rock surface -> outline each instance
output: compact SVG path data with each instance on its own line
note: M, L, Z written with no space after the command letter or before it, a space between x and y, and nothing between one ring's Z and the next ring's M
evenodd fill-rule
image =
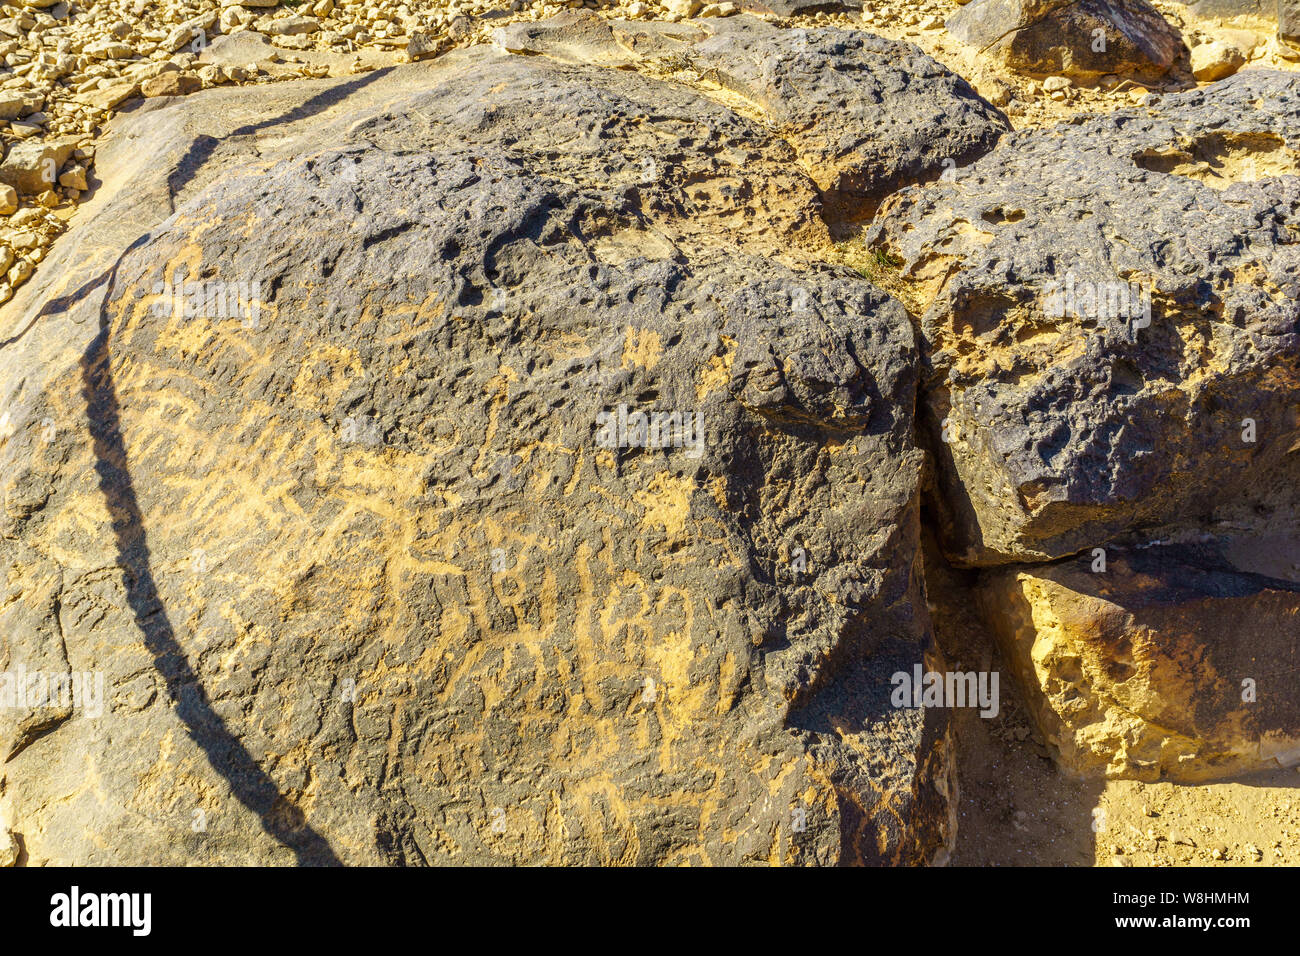
M1221 79L1233 74L1246 63L1249 51L1237 44L1225 39L1218 39L1213 41L1196 45L1191 49L1190 67L1193 74L1198 80L1210 82Z
M948 745L943 711L893 708L889 676L933 653L916 555L921 452L913 445L914 335L902 306L847 271L812 264L798 244L822 241L815 191L780 138L696 92L621 72L477 52L351 80L278 85L254 103L245 91L214 91L137 110L98 156L105 186L14 309L0 391L13 418L1 446L5 646L50 670L105 674L109 701L98 720L76 712L42 732L21 728L1 802L33 863L921 862L942 856L951 835ZM598 415L621 406L701 415L703 444L603 448ZM188 316L166 284L207 283ZM252 301L222 317L221 297L256 282ZM275 129L252 154L249 129Z
M897 259L924 299L923 333L931 367L923 394L943 484L949 556L963 565L1053 559L1105 545L1124 535L1160 536L1163 527L1212 527L1217 521L1264 532L1296 520L1300 473L1296 354L1300 347L1300 258L1293 237L1300 224L1300 85L1291 75L1256 70L1202 90L1165 97L1155 106L1012 136L950 183L905 190L888 200L870 236L875 248Z
M1217 17L1255 16L1266 17L1275 15L1279 0L1194 0L1185 5L1200 16Z
M21 143L11 148L0 165L0 182L15 188L21 193L32 195L48 190L57 180L60 169L76 149L76 139L65 138L61 140Z
M936 178L988 151L1010 127L1004 116L977 95L965 81L911 45L883 39L864 32L829 29L783 30L750 16L704 21L671 27L606 20L586 15L567 15L553 20L498 29L493 41L506 50L551 56L560 60L653 71L671 64L673 79L722 97L738 97L793 146L802 164L821 188L829 216L840 221L870 217L881 198L907 183Z
M1256 485L1177 515L1178 472L1143 487L1155 510L1119 506L1091 533L1057 505L1027 518L1006 473L1068 484L1094 520L1132 448L1140 479L1202 460L1195 423L1223 399L1236 415L1271 360L1265 416L1294 388L1292 352L1242 336L1213 317L1221 302L1294 296L1285 240L1295 229L1289 184L1243 202L1236 183L1294 172L1292 89L1247 82L1255 93L1171 122L1157 93L1191 83L1182 51L1162 78L1138 49L1106 64L1135 75L1021 73L943 30L951 0L781 6L780 19L718 26L735 4L609 0L581 19L548 2L226 4L103 0L86 8L41 2L0 18L0 148L41 179L0 193L0 790L0 866L26 862L895 861L945 860L960 816L966 862L1173 863L1294 862L1293 769L1241 784L1142 783L1155 777L1200 781L1293 759L1294 736L1277 681L1294 684L1295 543L1292 457L1229 462L1259 471ZM1044 352L1058 346L1079 386L1033 391L1023 416L1003 408L987 466L930 381L916 438L903 366L933 367L932 327L908 361L895 305L824 259L849 264L923 313L944 278L880 245L869 251L851 226L897 185L956 176L1006 128L955 76L962 75L1021 130L1068 124L1030 139L1025 161L1062 170L990 209L966 204L926 255L997 237L969 302L952 312L988 329L956 337L960 405L986 410L1053 371ZM1104 384L1068 343L1104 326L1103 368L1125 322L1062 321L1069 274L1111 296L1115 264L1170 256L1123 213L1170 237L1206 296L1180 288L1179 315L1208 299L1210 319L1178 323L1134 378L1124 357ZM1198 77L1300 64L1251 1L1221 0L1241 22L1204 21L1217 1L1157 5L1190 45ZM1025 693L1004 673L1000 716L886 710L880 681L894 668L998 668L987 631L997 631ZM568 416L614 400L637 408L698 410L731 437L700 448L604 448ZM1089 131L1127 151L1123 130L1152 120L1133 165L1225 189L1132 199L1162 178L1074 178L1079 117L1142 104ZM173 315L146 280L199 265L207 282L265 280L257 316ZM106 718L44 699L9 705L5 678L34 669L57 680L109 676ZM929 550L924 600L911 552L918 444L939 452L930 510L961 570ZM440 60L422 73L381 69L486 41L505 24L510 46L544 61ZM1054 9L1062 36L1037 35L1050 63L1092 56L1082 18ZM403 242L446 239L449 215L468 210L469 239L414 258ZM1057 259L1042 273L1031 233L1003 234L1019 221L1046 222ZM1099 418L1113 430L1095 489L1085 476L1099 444L1083 432ZM1021 308L1026 283L1064 333L1054 339ZM1263 417L1237 431L1243 446L1282 439ZM98 161L95 146L113 110L133 112ZM72 148L53 170L24 160L65 138ZM189 105L138 97L235 85ZM446 314L431 316L417 294L448 287ZM1010 445L1022 436L1053 462L1044 472ZM898 386L898 395L854 397L867 377ZM519 266L545 280L539 290L499 280ZM1239 268L1251 253L1283 260L1272 274ZM1125 389L1136 389L1141 433L1125 421ZM1226 120L1277 99L1263 124ZM678 628L687 599L711 616ZM219 201L235 218L204 217L197 204ZM308 75L336 80L283 88L265 85ZM948 660L929 650L929 608ZM1079 272L1076 242L1103 249ZM1112 816L1103 843L1088 812ZM1209 208L1212 242L1191 228ZM1152 278L1153 318L1169 305ZM986 550L981 526L1009 539Z
M1278 34L1282 39L1300 46L1300 3L1295 0L1277 0Z
M833 4L823 0L739 0L739 8L760 13L767 13L786 18L797 13L831 5L840 6L850 9L861 9L864 5L862 0L833 0Z
M1147 0L975 0L954 13L946 23L953 35L975 48L1000 58L1012 69L1035 75L1064 75L1074 78L1091 79L1110 74L1156 77L1166 73L1183 50L1181 37Z
M1092 559L986 574L980 595L990 624L1027 693L1030 713L1063 766L1078 774L1191 782L1300 763L1300 704L1294 692L1300 681L1300 537L1283 542L1274 567L1260 566L1268 541L1239 542L1258 570L1234 567L1217 543L1174 544L1108 554L1104 570L1094 571Z

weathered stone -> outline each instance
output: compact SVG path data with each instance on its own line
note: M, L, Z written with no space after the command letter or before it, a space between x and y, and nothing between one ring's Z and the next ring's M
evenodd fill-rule
M932 368L924 387L926 417L937 450L949 556L962 564L1051 559L1107 545L1112 538L1170 526L1212 527L1219 520L1262 531L1300 515L1300 409L1296 406L1300 254L1292 238L1300 224L1300 78L1282 72L1244 72L1202 90L1163 97L1152 108L1126 110L1049 129L1014 134L950 182L904 190L887 201L868 239L875 249L899 263L924 307L922 329Z
M25 331L8 345L0 391L16 425L0 453L8 511L0 535L7 645L34 654L56 613L70 668L105 674L109 701L101 719L67 718L11 759L0 813L21 834L31 862L594 863L921 862L942 854L950 832L948 745L943 711L893 708L890 677L929 654L929 624L916 561L920 452L913 444L914 336L902 307L848 271L817 264L804 250L820 236L813 188L787 145L761 126L685 88L623 73L479 51L357 78L204 93L135 110L97 151L98 197L8 312ZM704 440L603 447L600 415L623 408L700 413ZM221 316L216 298L179 313L165 283L259 282L260 309ZM277 116L274 138L231 135L263 116Z
M166 52L175 52L196 42L205 46L217 29L218 15L214 10L202 16L190 19L174 27L160 45Z
M265 35L249 30L245 30L234 34L215 37L199 57L199 61L227 67L240 68L253 64L264 70L280 59L281 55Z
M0 624L8 638L0 642L0 744L0 759L8 762L32 742L70 717L72 713L70 702L48 693L48 686L29 687L29 680L40 674L48 680L70 680L70 668L59 630L57 597L59 580L57 571L49 571L46 575L26 580L18 585L31 599L9 605L0 612ZM3 503L5 516L10 521L21 520L43 507L53 489L38 475L29 471L6 489ZM10 596L14 593L16 582L11 578L7 585Z
M441 51L441 39L434 33L427 31L415 31L409 37L407 43L407 56L410 61L416 61L435 56Z
M1082 79L1093 79L1108 74L1156 77L1166 73L1184 49L1180 35L1147 0L975 0L954 13L945 24L952 34L967 44L1002 59L1009 68L1032 75L1061 75Z
M174 96L187 95L196 92L202 88L202 83L196 75L177 71L164 72L145 81L141 85L141 92L145 97Z
M1278 0L1195 0L1184 5L1198 15L1204 17L1226 18L1246 15L1269 17L1275 14Z
M121 82L115 83L105 88L90 91L77 97L79 101L96 108L106 110L115 109L124 102L140 94L140 85L138 81L128 80Z
M20 193L35 195L45 191L56 181L58 169L66 162L78 143L76 137L63 137L57 139L16 143L10 149L0 166L0 182L16 188Z
M129 59L135 56L135 50L127 44L108 39L103 39L87 45L83 51L86 56L95 59Z
M1216 39L1207 43L1199 44L1192 48L1190 62L1191 70L1196 79L1203 81L1213 81L1222 79L1235 73L1247 61L1247 52L1241 49L1238 45L1222 39Z
M285 36L294 36L317 32L320 28L319 21L311 17L300 16L274 20L267 26L267 32L272 35Z
M1283 40L1300 46L1300 0L1277 0L1278 36Z
M23 91L5 91L0 93L0 120L12 121L32 113L40 108L43 98L36 94Z
M1065 768L1078 774L1149 780L1202 781L1300 762L1300 702L1294 692L1300 678L1300 538L1278 541L1257 538L1236 544L1255 564L1249 571L1233 566L1215 543L1158 545L1127 551L1111 549L1100 572L1092 556L1056 564L987 573L980 591L987 619L1023 687L1031 716ZM1265 569L1260 554L1275 553L1275 568Z
M783 17L788 17L806 11L829 7L857 10L863 9L863 0L738 0L738 4L741 9L761 13L768 13Z
M16 865L20 857L21 849L16 837L8 828L0 824L0 867L11 867Z
M64 171L59 177L59 182L63 187L80 190L87 189L86 172L85 168L79 165L73 165Z
M699 79L701 90L720 87L760 109L768 122L793 146L821 190L831 218L853 220L871 216L880 198L907 183L934 178L988 151L1009 126L1004 116L977 95L965 81L911 45L887 40L862 32L833 29L785 30L746 16L673 27L601 19L584 15L567 15L548 21L515 25L495 32L494 42L511 51L546 54L565 61L650 69L668 59L684 62Z

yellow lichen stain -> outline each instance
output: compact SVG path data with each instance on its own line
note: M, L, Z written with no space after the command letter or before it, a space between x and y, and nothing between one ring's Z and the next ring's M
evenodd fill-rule
M730 381L736 350L736 339L722 335L721 340L725 349L722 355L713 355L703 370L696 385L696 395L698 400L702 400L710 394L726 387Z
M658 333L648 329L639 329L629 326L627 330L621 360L621 368L626 369L637 367L652 369L657 363L662 353L662 342Z
M634 493L633 498L644 507L645 511L640 523L643 528L661 527L672 541L678 540L684 535L689 514L691 498L696 488L695 479L690 476L674 476L666 472L661 472L652 479L647 488Z
M292 400L301 408L315 410L323 414L331 411L344 392L364 371L358 353L353 349L327 345L319 345L310 351L302 362L291 386Z

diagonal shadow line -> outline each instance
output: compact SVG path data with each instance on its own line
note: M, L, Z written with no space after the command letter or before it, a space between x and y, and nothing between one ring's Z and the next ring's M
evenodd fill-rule
M239 127L222 137L202 136L197 137L186 156L182 158L168 176L168 188L173 197L179 196L181 191L197 174L210 158L220 144L229 139L253 135L274 126L296 122L319 113L342 101L361 88L378 80L396 68L390 66L371 71L355 79L328 88L278 116Z
M308 825L300 809L290 804L213 708L202 685L179 644L154 580L147 536L129 468L121 428L120 408L109 360L109 307L121 262L153 236L145 232L121 253L111 268L83 283L75 292L47 302L21 331L0 343L0 349L18 341L43 317L69 308L106 284L99 311L99 329L81 358L82 387L100 487L110 514L128 604L189 737L204 751L211 766L225 779L235 797L258 817L266 833L294 852L300 865L342 865L325 838ZM275 118L237 128L229 136L249 135L270 127L303 119L322 111L391 71L386 67L327 90ZM225 138L200 137L167 178L173 197L194 177Z
M278 116L253 124L246 124L221 137L198 136L168 176L167 185L173 199L193 179L223 141L231 138L251 135L274 126L298 121L314 115L344 100L358 90L393 71L396 67L386 67L374 70L347 82L328 88ZM146 233L128 247L112 268L87 281L74 292L47 302L19 332L4 340L0 340L0 350L15 343L25 336L41 318L54 313L64 311L81 300L99 286L115 277L117 266L129 252L151 237Z
M276 786L215 711L199 679L178 642L154 580L146 532L129 468L121 428L120 408L109 359L109 307L119 267L126 255L152 237L147 232L128 247L102 278L109 284L100 307L99 330L81 358L82 386L100 486L110 515L127 599L147 647L190 738L204 751L212 768L224 778L238 800L259 817L265 833L295 852L299 865L342 865L327 841L307 824L301 810L286 800Z

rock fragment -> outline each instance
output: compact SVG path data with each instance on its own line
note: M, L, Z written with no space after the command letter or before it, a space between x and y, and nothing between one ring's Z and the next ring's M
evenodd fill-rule
M202 88L202 82L193 74L176 71L167 71L147 80L141 86L141 91L145 97L172 96L181 96L196 92Z
M1300 679L1300 574L1294 571L1300 552L1300 536L1282 549L1272 575L1235 568L1215 543L1174 544L1107 553L1105 571L1096 571L1091 554L1069 562L986 573L979 593L987 620L1026 693L1030 714L1066 769L1081 775L1188 782L1222 779L1263 769L1300 764L1300 707L1290 690ZM1242 549L1261 550L1258 542L1241 542Z
M1109 74L1155 77L1165 75L1184 49L1180 36L1147 0L975 0L954 13L947 21L947 30L965 43L1004 62L1009 68L1030 75L1064 75L1073 79L1090 80Z

